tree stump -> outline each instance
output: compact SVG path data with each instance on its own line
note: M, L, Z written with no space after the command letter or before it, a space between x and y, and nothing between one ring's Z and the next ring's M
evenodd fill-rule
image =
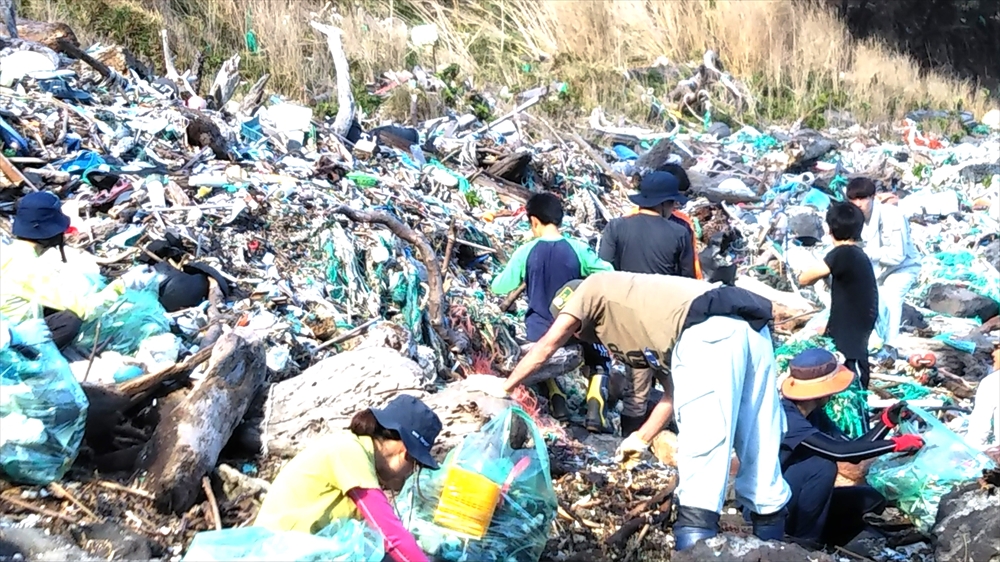
M183 513L193 505L201 492L201 479L215 468L220 453L241 421L254 396L264 383L266 374L265 353L261 342L250 342L233 332L220 337L213 350L205 377L189 395L160 421L139 463L148 467L149 489L154 495L157 508L163 512Z

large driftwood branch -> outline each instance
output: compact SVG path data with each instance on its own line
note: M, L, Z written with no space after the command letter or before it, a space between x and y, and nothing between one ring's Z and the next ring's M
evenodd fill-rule
M159 422L140 463L148 467L148 485L156 500L156 506L162 512L184 513L193 505L201 491L201 479L215 468L220 453L241 421L255 395L264 383L266 372L264 347L258 342L250 342L233 333L223 335L214 348L206 376L190 394Z
M215 108L221 110L226 103L232 98L240 79L239 73L240 55L236 54L225 62L223 64L218 72L211 88L210 95L214 102Z
M176 82L181 78L175 67L173 56L170 49L168 34L167 29L161 29L161 37L162 47L166 72L166 79Z
M445 303L442 274L436 254L424 235L412 229L391 215L383 211L360 211L341 204L334 212L345 216L355 222L371 223L384 225L395 235L416 247L418 258L427 270L429 295L427 312L432 326L439 336L456 352L463 352L469 343L467 336L449 328L444 320Z
M263 103L266 85L270 78L270 74L264 74L248 91L241 103L241 112L251 117Z
M342 39L342 31L336 27L312 21L309 25L327 37L328 46L334 63L338 96L338 109L333 126L333 130L337 135L346 136L354 117L355 111L355 102L351 87L348 59L344 50Z

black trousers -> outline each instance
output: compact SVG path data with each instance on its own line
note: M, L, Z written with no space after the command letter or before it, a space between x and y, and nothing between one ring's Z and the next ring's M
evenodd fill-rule
M788 513L785 531L790 536L828 545L844 545L864 529L863 515L870 512L880 512L885 506L885 498L874 489L868 486L834 487L838 468L834 461L814 456L783 469L783 476L791 489L792 497L787 506Z
M44 320L51 333L53 341L60 350L64 349L74 341L82 328L82 319L74 313L68 310L60 311L45 308L44 312Z

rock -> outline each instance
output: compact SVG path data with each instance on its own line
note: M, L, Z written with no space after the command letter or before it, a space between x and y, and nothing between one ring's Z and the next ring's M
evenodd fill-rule
M105 559L92 556L80 548L67 537L60 535L49 535L45 530L38 528L0 528L0 560L12 560L19 556L26 560L45 562L99 561Z
M234 503L246 497L259 497L269 491L270 485L268 481L246 475L234 468L226 464L220 464L216 469L216 473L222 484L223 495L227 501Z
M970 483L962 487L954 489L943 497L939 505L936 521L931 533L937 562L965 561L970 560L988 562L1000 562L1000 494L995 490L990 493L982 489L978 483Z
M925 306L931 310L941 313L963 318L979 318L984 321L1000 314L1000 308L993 300L975 293L965 288L948 284L935 283L928 289L925 299Z
M328 434L332 430L346 428L352 416L363 408L380 407L400 393L409 394L423 399L433 387L433 380L428 378L420 365L394 349L376 346L347 351L325 359L311 366L298 376L272 385L269 390L269 413L263 432L268 447L279 445L287 451L299 449L312 438Z
M986 247L981 250L984 259L995 268L1000 269L1000 238L996 238L987 244Z
M727 124L719 122L712 123L707 132L707 134L715 136L720 139L726 138L732 135L732 130Z
M755 537L741 537L729 534L722 534L717 537L699 542L692 548L672 555L671 562L697 562L708 560L715 562L800 562L806 560L814 562L835 562L836 558L822 552L812 552L796 544L776 542L764 542Z
M920 311L907 303L903 303L901 319L901 326L917 329L926 329L930 326Z
M161 549L157 544L149 539L113 522L105 522L73 529L73 535L77 542L85 547L92 554L99 556L105 560L149 560L162 554Z
M677 437L676 433L668 430L663 430L656 436L651 444L651 448L654 455L664 464L668 466L676 467Z

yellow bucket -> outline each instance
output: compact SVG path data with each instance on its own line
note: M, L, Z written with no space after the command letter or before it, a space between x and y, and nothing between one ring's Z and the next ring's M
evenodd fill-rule
M448 470L439 503L434 515L434 522L439 525L455 532L477 540L484 537L489 527L501 494L501 486L483 475L452 465Z

